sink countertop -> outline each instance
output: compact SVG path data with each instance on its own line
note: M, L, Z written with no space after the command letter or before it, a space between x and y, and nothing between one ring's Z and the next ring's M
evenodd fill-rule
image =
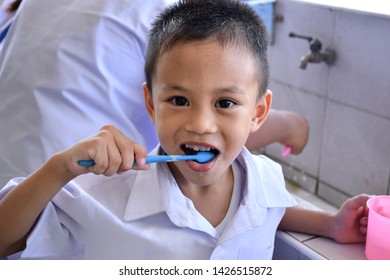
M345 260L366 260L365 251L365 243L347 244L341 244L331 239L323 237L300 233L279 231L276 238L280 247L285 245L291 247L294 252L293 254L289 253L290 248L284 257L282 252L286 249L281 248L277 253L279 258L284 259L295 258L300 259ZM305 191L302 192L290 186L289 190L290 190L300 206L311 209L320 210L333 211L337 211L337 208L327 204L324 202L319 203L317 198L310 198L310 200L317 204L321 204L321 208L306 199L310 197L303 195Z

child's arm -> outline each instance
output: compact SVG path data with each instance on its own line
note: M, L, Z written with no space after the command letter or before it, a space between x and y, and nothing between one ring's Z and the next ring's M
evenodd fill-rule
M90 172L110 176L116 173L126 171L133 168L134 156L136 159L137 165L136 169L147 169L149 166L145 166L146 150L129 139L113 126L105 126L94 136L84 140L70 148L51 157L42 167L37 170L7 194L0 202L0 257L6 256L24 249L27 236L34 225L38 217L47 204L66 183L78 176ZM84 159L91 159L95 161L95 165L87 168L78 165L78 161Z
M307 143L309 135L309 126L306 120L300 115L295 112L271 109L267 118L261 127L256 131L249 135L249 137L246 143L246 147L251 151L263 148L268 145L276 142L292 148L292 154L298 154L302 152Z
M340 243L349 243L364 242L365 238L367 223L367 218L366 203L369 197L368 195L362 194L349 199L344 203L335 215L321 211L315 211L298 207L287 208L284 216L279 226L279 229L300 232L322 236L331 238Z

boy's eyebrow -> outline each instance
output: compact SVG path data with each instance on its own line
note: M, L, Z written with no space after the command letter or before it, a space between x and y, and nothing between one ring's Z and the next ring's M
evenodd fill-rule
M227 86L229 87L218 88L212 91L215 93L220 93L218 94L224 93L243 94L245 94L246 91L242 90L240 87L234 86ZM169 85L169 84L163 87L163 91L167 91L186 92L190 93L192 91L189 89L185 89L187 88L177 85Z
M242 90L240 87L234 86L229 86L231 87L227 87L221 88L216 90L217 93L228 93L239 94L243 94L247 91Z
M172 91L185 92L189 90L187 90L183 87L178 85L166 84L168 85L163 86L163 91L170 91L174 90Z

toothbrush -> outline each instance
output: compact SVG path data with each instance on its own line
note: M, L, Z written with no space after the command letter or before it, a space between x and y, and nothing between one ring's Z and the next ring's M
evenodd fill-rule
M286 147L285 145L285 148L282 153L282 157L285 158L292 152L292 147L287 145Z
M213 153L205 151L201 151L196 154L190 155L147 155L146 160L146 164L154 163L167 162L177 161L188 160L193 160L198 162L199 163L205 163L212 160L215 156ZM80 166L89 167L95 164L96 163L92 160L79 160L78 163ZM135 163L132 165L134 166L137 164Z

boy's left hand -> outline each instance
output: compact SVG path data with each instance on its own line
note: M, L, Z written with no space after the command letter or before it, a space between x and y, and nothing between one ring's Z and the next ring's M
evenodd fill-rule
M337 242L342 243L350 243L365 242L367 229L367 213L368 213L366 205L369 196L365 194L361 194L346 200L340 208L338 212L334 217L333 226L333 237Z

